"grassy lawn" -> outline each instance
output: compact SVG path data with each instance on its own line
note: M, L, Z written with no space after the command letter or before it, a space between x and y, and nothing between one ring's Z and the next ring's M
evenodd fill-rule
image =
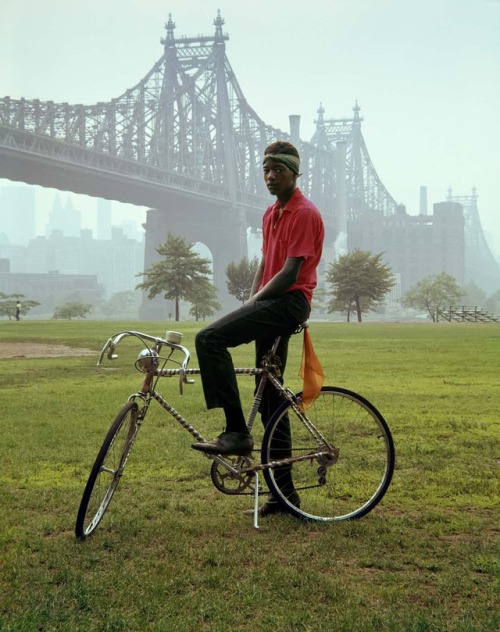
M110 335L128 327L161 336L166 328L184 332L184 344L192 350L197 323L0 322L0 345L5 341L59 344L95 350L95 356L0 358L0 631L100 630L207 631L257 630L328 631L497 631L500 627L499 485L500 445L500 324L312 324L311 333L329 384L350 388L371 400L387 419L395 439L397 462L392 484L380 506L360 521L327 525L301 522L287 515L264 519L258 532L241 512L253 505L251 496L224 496L210 482L208 461L189 448L191 437L155 407L148 414L111 507L94 536L83 542L75 541L73 528L77 509L91 465L116 412L142 382L132 363L141 347L126 341L116 362L95 367L99 350ZM206 437L220 433L223 423L217 412L206 413L199 379L180 397L176 380L165 379L161 391ZM300 390L299 368L302 336L292 339L286 382L294 390ZM238 348L233 354L238 367L252 365L253 347ZM251 377L239 380L245 403L251 401Z

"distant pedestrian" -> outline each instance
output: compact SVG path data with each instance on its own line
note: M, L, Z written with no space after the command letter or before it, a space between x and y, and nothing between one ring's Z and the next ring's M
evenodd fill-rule
M21 304L19 300L16 305L16 308L15 317L18 322L20 319L21 308Z

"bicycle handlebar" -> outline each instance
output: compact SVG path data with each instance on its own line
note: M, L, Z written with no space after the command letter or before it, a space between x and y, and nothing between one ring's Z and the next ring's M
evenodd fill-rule
M97 366L100 366L105 355L110 360L117 359L116 348L124 338L131 336L138 338L141 342L147 346L147 341L152 343L159 348L166 346L173 350L179 351L183 354L184 358L180 366L179 373L180 371L181 382L188 384L194 381L186 379L185 371L187 370L190 359L190 353L188 349L181 345L170 342L160 337L151 336L151 335L136 331L124 331L113 335L105 344L101 351Z
M187 379L186 374L190 360L190 353L188 349L181 345L169 341L160 337L157 337L141 332L131 330L117 333L108 339L101 351L97 366L100 366L105 355L110 360L117 359L118 355L115 352L117 347L124 338L131 336L138 338L149 349L147 342L153 343L158 352L164 345L173 350L180 351L184 357L179 369L180 385L180 390L182 395L182 384L194 384L194 380ZM298 333L308 326L307 322L300 324L293 333ZM160 376L161 372L156 374ZM279 342L277 338L276 344Z

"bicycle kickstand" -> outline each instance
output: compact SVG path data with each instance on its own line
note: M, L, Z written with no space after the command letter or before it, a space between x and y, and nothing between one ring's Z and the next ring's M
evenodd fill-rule
M254 528L259 529L258 521L259 509L259 476L258 471L255 471L255 478L254 511Z

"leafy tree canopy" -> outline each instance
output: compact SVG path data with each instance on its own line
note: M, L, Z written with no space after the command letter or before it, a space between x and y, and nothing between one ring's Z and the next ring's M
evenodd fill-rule
M454 277L444 272L438 275L429 276L421 280L406 293L402 302L403 306L416 309L426 310L433 322L437 321L439 311L447 308L451 305L456 305L457 301L465 294Z
M351 253L341 255L335 263L331 263L328 268L326 278L331 287L332 298L327 307L329 312L339 311L346 314L349 321L351 310L356 309L358 322L362 322L362 314L376 309L395 284L395 279L388 265L381 262L383 253L373 255L369 252L356 249Z
M191 304L190 314L195 317L196 321L200 320L205 320L213 315L222 308L217 299L217 290L207 279L200 279L193 288L188 299Z
M241 303L245 303L249 298L253 280L259 265L259 260L256 256L250 260L245 257L238 263L230 262L226 268L227 284L228 293L232 295Z
M100 307L102 312L108 317L119 318L133 311L137 311L139 307L140 294L131 290L114 293L107 301L103 301Z
M210 271L210 260L200 257L194 250L194 244L191 244L184 239L169 232L165 243L156 249L162 259L137 276L145 275L146 279L143 283L138 284L136 288L146 290L148 299L152 299L159 294L163 293L164 298L175 301L175 320L179 321L179 301L183 299L192 303L191 298L196 295L196 289L203 280L209 282Z
M51 319L71 320L74 318L86 318L92 309L91 305L78 302L74 302L70 303L66 303L56 308Z
M5 316L12 320L15 315L17 302L21 301L21 309L20 311L21 315L25 315L33 308L41 304L39 302L32 300L26 300L23 294L18 293L10 294L10 295L0 292L0 316Z

